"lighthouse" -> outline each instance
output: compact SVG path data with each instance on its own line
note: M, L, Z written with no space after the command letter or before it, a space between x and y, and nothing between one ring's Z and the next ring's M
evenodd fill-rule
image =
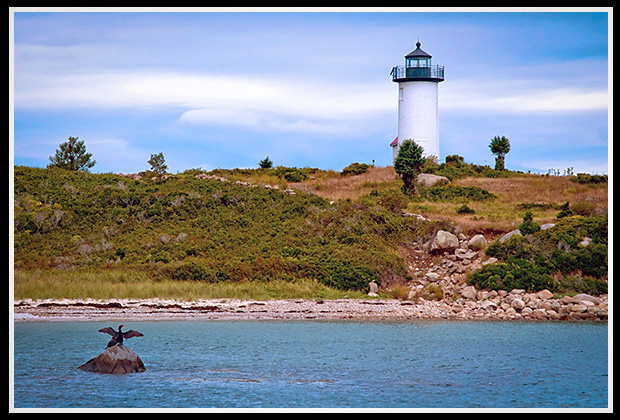
M405 65L393 67L390 74L394 83L398 83L398 135L390 145L393 151L394 160L398 153L399 146L403 141L408 139L413 140L424 149L424 157L435 156L439 159L438 106L438 83L444 81L444 67L439 65L431 65L431 55L421 49L421 44L418 40L415 50L405 56Z

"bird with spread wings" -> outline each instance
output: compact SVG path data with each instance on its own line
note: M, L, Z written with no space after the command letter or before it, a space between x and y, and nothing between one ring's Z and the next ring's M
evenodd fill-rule
M124 326L120 324L117 331L110 327L103 328L99 330L99 332L106 333L112 336L112 339L108 343L106 348L108 348L117 345L122 345L124 340L134 337L140 337L144 335L136 330L131 330L124 332L120 329Z

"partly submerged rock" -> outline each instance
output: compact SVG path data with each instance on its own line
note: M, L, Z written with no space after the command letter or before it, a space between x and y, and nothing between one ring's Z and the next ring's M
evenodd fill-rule
M79 366L78 369L85 371L92 372L114 374L131 373L142 372L146 370L144 365L138 354L129 348L123 345L117 345L108 348L96 357Z

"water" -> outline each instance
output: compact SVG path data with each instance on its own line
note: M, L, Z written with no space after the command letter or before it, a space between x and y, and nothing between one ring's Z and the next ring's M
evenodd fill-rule
M607 323L450 322L222 321L149 321L125 322L125 329L136 329L145 335L124 343L140 355L147 369L143 374L107 375L79 371L76 367L102 352L109 337L96 331L105 326L117 326L118 322L19 322L15 324L14 345L14 407L56 407L241 408L341 408L387 408L608 407Z

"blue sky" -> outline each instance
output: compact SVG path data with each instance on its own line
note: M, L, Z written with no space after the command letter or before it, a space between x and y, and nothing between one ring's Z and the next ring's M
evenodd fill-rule
M513 148L506 158L508 169L546 173L549 168L607 174L612 96L609 87L609 9L583 9L479 12L475 9L430 12L407 9L360 9L251 12L241 9L137 12L100 10L43 12L36 9L15 8L13 16L13 163L19 165L46 167L57 146L72 136L81 138L97 163L91 172L133 173L148 169L149 154L163 152L171 173L192 169L255 167L267 155L278 165L340 170L352 162L392 165L390 143L397 134L397 87L388 74L420 40L423 49L433 55L433 64L445 65L445 81L439 85L439 129L441 157L457 153L470 163L494 165L488 145L494 135L508 136Z

